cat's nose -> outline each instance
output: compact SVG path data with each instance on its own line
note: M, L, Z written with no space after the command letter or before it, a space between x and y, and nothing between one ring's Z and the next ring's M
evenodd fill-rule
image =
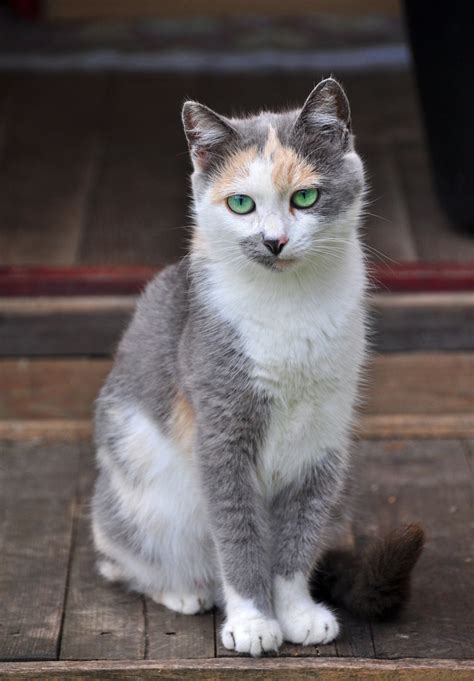
M266 248L275 256L279 255L288 241L289 240L287 236L282 236L276 239L263 239L263 243Z

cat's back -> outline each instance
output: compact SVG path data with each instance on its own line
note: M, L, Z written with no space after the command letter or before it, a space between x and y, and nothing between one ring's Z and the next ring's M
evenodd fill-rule
M181 336L187 320L188 312L188 296L189 292L187 259L184 259L177 263L166 267L150 282L138 300L133 317L118 346L112 370L101 392L99 403L112 397L144 405L149 412L160 411L165 408L176 387L177 355Z

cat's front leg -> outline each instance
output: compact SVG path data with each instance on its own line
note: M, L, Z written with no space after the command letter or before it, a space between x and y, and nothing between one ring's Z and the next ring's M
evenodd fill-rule
M273 613L271 566L271 531L267 510L263 502L255 471L255 462L260 436L260 427L256 420L262 405L246 397L240 404L240 411L236 404L232 410L218 409L215 414L212 410L207 410L199 428L197 452L200 465L202 485L206 497L210 523L220 565L226 618L221 634L223 645L227 648L256 656L268 651L276 651L282 642L281 628ZM239 413L244 408L247 414Z
M272 505L272 515L274 522L275 557L273 575L274 608L285 640L293 643L306 645L325 644L335 639L340 631L336 617L328 607L313 600L310 594L308 580L317 559L323 549L333 509L339 498L344 485L346 470L346 456L329 450L297 479L289 483L275 495Z

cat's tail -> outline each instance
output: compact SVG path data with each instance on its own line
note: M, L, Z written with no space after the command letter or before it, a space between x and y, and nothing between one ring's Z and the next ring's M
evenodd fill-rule
M411 572L421 554L424 543L424 531L419 525L412 524L397 528L384 537L369 542L360 550L356 547L352 549L331 550L325 555L312 577L311 584L313 596L318 600L342 606L355 615L368 620L387 619L396 616L408 600L410 595L410 580Z

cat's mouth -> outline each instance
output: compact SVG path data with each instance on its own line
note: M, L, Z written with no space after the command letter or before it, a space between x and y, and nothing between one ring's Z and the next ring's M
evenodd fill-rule
M258 253L247 253L247 256L253 261L273 271L280 272L290 269L298 263L298 259L289 257L283 258L280 256L275 256Z
M283 271L289 269L294 266L297 262L297 258L276 258L273 264L272 268L277 271Z
M273 254L263 247L260 239L255 237L249 237L239 242L243 252L251 261L259 264L268 269L279 272L287 270L296 265L299 259L295 257L287 256L278 254L278 255Z

